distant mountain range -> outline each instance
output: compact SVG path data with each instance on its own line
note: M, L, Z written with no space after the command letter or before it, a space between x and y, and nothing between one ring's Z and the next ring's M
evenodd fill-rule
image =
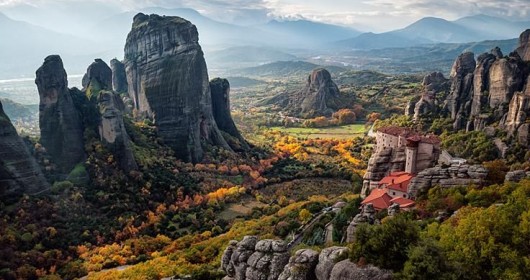
M446 43L461 43L476 42L488 40L501 40L514 38L518 37L521 32L530 27L530 22L514 22L495 17L484 15L477 15L462 18L454 21L450 21L440 18L429 17L423 18L402 29L377 34L371 33L364 33L359 36L337 42L332 45L335 46L353 49L374 49L410 47L427 44Z
M196 25L198 29L200 42L203 47L208 62L213 65L212 69L226 67L231 69L259 65L276 61L302 60L307 50L327 51L331 49L348 50L365 50L389 48L403 48L442 43L453 43L474 42L515 38L525 29L530 27L530 22L514 22L499 18L483 15L470 16L453 21L449 21L439 18L424 18L402 29L377 34L373 33L363 33L351 28L306 20L282 21L273 20L265 24L246 26L242 26L216 21L192 9L167 9L155 7L139 10L144 13L183 17ZM82 12L72 8L70 14L65 16L54 10L50 9L39 11L27 5L14 9L3 10L6 14L17 17L16 21L0 12L0 78L14 78L22 76L32 76L34 71L48 54L60 54L63 58L67 71L71 74L82 74L93 59L99 57L105 60L123 57L123 49L134 15L139 11L121 12L114 7L101 3L94 7L90 6L90 12L98 9L102 11L88 20L80 20L69 26L72 17ZM64 32L59 32L63 20ZM87 18L86 13L82 18Z
M233 71L232 73L237 75L248 76L261 77L268 76L273 77L300 76L304 76L310 73L314 69L321 67L326 68L329 72L333 74L343 72L347 70L341 67L326 65L319 65L303 61L278 61L276 62L270 63L254 67L245 68Z

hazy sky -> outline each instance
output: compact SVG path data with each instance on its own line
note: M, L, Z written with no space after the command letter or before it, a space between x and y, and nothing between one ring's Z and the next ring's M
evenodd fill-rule
M384 31L403 27L425 16L433 16L445 18L451 20L468 15L483 14L502 17L514 20L530 20L530 0L384 0L91 0L100 2L119 10L131 10L146 7L159 6L168 8L183 7L193 8L210 17L224 21L239 24L250 24L264 22L272 18L304 18L354 27L358 29L372 31ZM74 0L0 0L0 9L24 4L28 4L36 7L69 5L77 1L86 3L88 1Z

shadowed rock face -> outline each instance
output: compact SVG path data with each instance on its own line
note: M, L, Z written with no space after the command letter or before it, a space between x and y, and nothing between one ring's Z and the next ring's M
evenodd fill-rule
M153 119L158 129L158 133L165 142L174 149L177 157L186 161L198 162L202 159L203 153L201 142L216 145L231 150L218 129L213 117L209 82L206 65L201 47L198 42L198 33L196 27L188 21L178 17L163 17L155 15L145 15L141 13L135 16L131 31L128 36L125 48L125 62L129 89L128 93L133 100L137 113Z
M47 56L42 66L36 72L36 82L40 98L39 113L39 124L41 132L41 137L40 142L57 165L62 172L68 172L78 163L84 159L83 131L83 126L78 114L67 86L67 75L61 59L58 55Z
M112 59L110 63L111 68L112 72L112 89L117 92L120 93L127 92L128 88L127 79L125 68L125 66L123 63L116 59Z
M232 144L229 142L230 145L234 150L247 149L249 148L244 138L242 137L233 121L230 111L230 85L227 79L216 78L210 81L210 86L212 103L213 115L216 123L219 129L227 133L238 140L240 142ZM240 147L235 147L238 143Z
M49 188L49 185L42 173L39 166L29 152L24 141L18 135L10 120L4 112L0 101L0 199L5 202L10 202L15 200L23 193L36 193Z
M455 122L453 126L457 129L461 129L463 126L463 119L468 115L471 108L471 89L473 85L473 74L476 64L473 52L467 52L458 56L453 65L450 76L452 81L451 87L451 91L446 101L445 106L451 117Z
M97 87L100 89L112 89L112 70L103 60L99 59L95 59L95 61L88 67L87 72L83 77L82 84L83 88L88 88L89 84L92 83L97 82Z

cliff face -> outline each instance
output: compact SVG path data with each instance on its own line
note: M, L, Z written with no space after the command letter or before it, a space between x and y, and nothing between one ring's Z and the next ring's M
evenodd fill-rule
M116 59L112 59L110 63L111 68L112 72L112 89L117 92L120 93L127 92L128 88L127 79L125 68L125 66L123 63Z
M12 124L10 120L4 112L0 101L0 199L5 202L13 201L23 193L27 193L31 194L40 192L49 188L49 184L44 177L36 161L29 152L24 141L18 135L15 128Z
M219 78L217 78L210 81L210 88L211 94L213 115L216 123L219 129L237 140L238 141L231 141L227 139L230 146L235 150L247 150L249 147L246 141L241 135L236 126L232 118L230 108L230 85L228 80Z
M519 38L519 43L517 48L516 51L521 58L525 61L530 61L530 29L526 29L523 33L522 32Z
M58 165L59 169L63 172L68 172L78 163L84 159L83 134L83 127L80 119L67 86L67 76L61 59L58 55L47 56L42 66L36 72L36 82L40 98L39 113L39 124L41 132L41 143L51 157L53 162Z
M255 236L245 236L242 241L230 241L229 245L224 252L221 259L221 268L227 275L223 280L336 280L367 279L380 280L393 279L390 271L380 269L371 265L360 267L348 260L341 260L344 255L348 253L348 247L331 247L323 249L320 253L310 249L300 249L290 259L286 244L280 240L260 240Z
M521 66L519 66L521 60L516 57L511 57L509 58L504 58L496 60L491 66L489 73L489 104L490 108L495 108L509 102L516 91L522 90L523 86L523 78Z
M464 118L468 116L471 108L471 89L473 85L473 74L476 64L473 52L467 52L458 56L453 65L450 76L451 80L451 90L449 95L445 102L445 108L449 113L449 114L454 121L453 127L456 129L461 129L464 125Z
M98 127L100 139L111 152L116 155L122 169L126 171L136 170L138 167L133 154L129 136L126 131L123 119L123 113L125 106L117 93L109 91L103 91L99 93L97 102L99 111L101 116L101 120Z
M133 100L137 113L154 119L159 134L164 141L175 150L176 156L183 160L196 162L202 160L203 152L201 142L213 144L231 150L218 129L213 117L209 82L206 65L201 47L198 42L198 33L196 27L188 21L178 17L164 17L153 15L138 14L134 18L132 29L127 38L125 49L125 62L129 89L128 94Z
M309 76L306 84L303 89L293 92L287 92L279 95L266 102L268 104L275 104L281 107L291 115L306 118L311 118L319 116L330 116L345 105L342 99L338 88L331 78L331 74L325 69L315 69Z

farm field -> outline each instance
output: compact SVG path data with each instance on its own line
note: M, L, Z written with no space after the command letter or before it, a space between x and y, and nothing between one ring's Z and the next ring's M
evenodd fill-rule
M272 127L271 130L287 133L298 138L305 139L314 139L318 138L323 139L347 139L357 137L361 137L365 134L367 130L364 124L352 124L350 125L338 126L321 128L317 128L283 127Z

